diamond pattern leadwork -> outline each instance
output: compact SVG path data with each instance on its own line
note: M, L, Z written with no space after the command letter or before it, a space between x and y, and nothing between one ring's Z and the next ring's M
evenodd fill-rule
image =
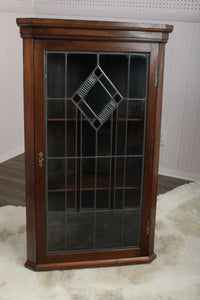
M74 94L72 98L74 103L84 115L90 123L97 130L111 115L123 98L117 89L100 67L97 67L88 77ZM108 86L112 87L112 96L107 88Z

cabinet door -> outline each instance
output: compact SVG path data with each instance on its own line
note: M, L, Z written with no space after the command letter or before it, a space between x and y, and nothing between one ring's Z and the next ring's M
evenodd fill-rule
M140 247L141 216L142 209L146 120L149 54L127 53L78 52L61 52L45 51L45 83L46 165L46 210L47 254L113 249L136 248Z
M154 69L157 64L158 47L151 44L127 44L122 47L120 42L110 45L109 52L104 52L105 45L99 42L94 44L89 42L80 43L44 41L36 41L34 58L35 64L34 72L35 92L35 150L37 157L40 152L44 152L44 167L37 165L36 170L37 249L38 257L38 263L46 263L78 261L92 261L104 260L115 259L122 258L147 257L153 253L149 251L149 244L153 239L153 235L147 235L147 225L151 216L155 213L155 205L152 195L154 145L156 106L156 90L154 86Z

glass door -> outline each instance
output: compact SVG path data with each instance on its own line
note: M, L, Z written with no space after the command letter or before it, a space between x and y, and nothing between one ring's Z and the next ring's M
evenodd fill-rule
M149 55L145 54L59 52L47 51L45 57L45 71L46 139L46 208L47 222L46 226L47 236L47 253L63 253L114 249L135 248L140 246L140 237L145 141L148 75Z

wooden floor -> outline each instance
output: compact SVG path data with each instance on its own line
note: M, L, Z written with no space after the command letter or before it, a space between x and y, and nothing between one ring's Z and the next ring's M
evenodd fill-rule
M0 206L9 205L21 206L25 206L25 185L24 162L24 154L22 154L5 162L0 165ZM164 193L188 182L184 180L160 175L158 178L158 194Z

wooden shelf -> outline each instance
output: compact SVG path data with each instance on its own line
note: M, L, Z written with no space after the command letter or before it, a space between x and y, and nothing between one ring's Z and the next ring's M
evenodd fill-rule
M48 189L48 192L63 192L67 191L68 192L77 191L75 190L80 191L80 190L83 191L91 191L100 190L109 191L110 189L113 190L114 188L103 187L101 188L92 188L88 187L80 189L75 189L74 187L72 188L67 188L69 189L63 188L56 188ZM141 188L138 186L134 186L136 187L115 187L115 190L124 190L122 189L129 190L138 190Z

